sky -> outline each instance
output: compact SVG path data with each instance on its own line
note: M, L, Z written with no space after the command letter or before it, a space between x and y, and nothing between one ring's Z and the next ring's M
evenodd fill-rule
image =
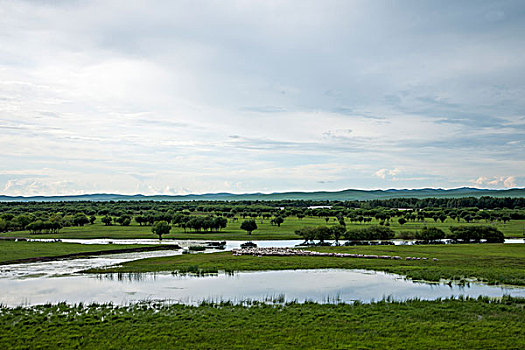
M305 1L80 1L0 1L0 195L57 195L95 193L149 194L232 193L440 187L525 188L525 1Z

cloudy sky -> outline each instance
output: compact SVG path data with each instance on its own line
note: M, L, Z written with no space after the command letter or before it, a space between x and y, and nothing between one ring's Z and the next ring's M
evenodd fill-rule
M217 192L272 192L276 191L438 187L451 188L466 186L485 188L525 187L525 1L206 1L0 1L0 195L110 193L177 194Z

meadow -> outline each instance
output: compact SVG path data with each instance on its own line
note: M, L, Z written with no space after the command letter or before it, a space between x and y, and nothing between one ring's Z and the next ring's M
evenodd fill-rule
M254 303L249 305L209 304L195 306L155 304L136 304L120 307L108 305L70 306L65 304L10 308L0 308L0 348L21 349L33 348L52 349L60 348L107 349L215 349L219 348L240 349L281 349L290 348L313 349L341 349L345 348L374 349L380 348L403 349L519 349L525 342L525 331L523 327L525 320L525 299L505 297L499 300L484 298L460 300L451 299L434 301L378 302L370 304L317 304L313 303L277 305Z
M107 251L123 251L133 249L137 249L149 247L158 247L158 245L142 245L132 244L128 245L118 244L93 244L87 245L81 244L54 242L24 242L4 241L0 240L0 264L7 264L15 262L20 259L26 259L40 257L58 257L66 255L84 253L97 253Z
M269 219L255 219L258 227L251 235L240 229L242 218L237 221L228 220L227 228L217 232L194 232L173 226L169 234L162 236L167 239L214 240L280 240L301 239L294 231L306 226L327 225L324 218L308 216L301 219L293 216L285 218L280 227L271 224ZM141 226L133 222L128 226L114 225L106 226L100 222L102 217L98 216L94 224L76 227L65 227L56 234L32 234L28 231L19 231L3 233L0 236L13 237L44 238L67 238L90 239L98 238L127 239L155 238L156 237L151 231L151 226ZM468 223L463 221L459 223L448 217L443 223L428 218L423 222L408 222L403 225L399 224L396 219L391 220L389 227L395 231L398 236L403 232L414 232L426 226L439 228L448 233L451 226L468 225L489 225L485 220ZM498 222L492 224L504 233L505 237L514 237L518 238L525 237L525 220L512 220L506 223ZM346 226L348 230L379 224L379 220L373 219L370 223L363 224L347 222ZM337 225L337 220L330 216L328 225Z
M480 348L500 349L519 348L524 343L525 299L504 297L499 299L453 299L429 301L412 300L401 302L387 300L369 304L340 304L292 303L282 304L282 300L267 304L247 301L241 305L204 303L198 306L173 305L162 303L139 303L126 306L51 304L27 307L0 307L0 348L18 349L37 348L52 349L56 348L119 349L154 348L158 349L217 348L275 349L292 348L316 349L323 348L383 348L402 349L445 348L449 349ZM207 273L266 270L338 268L375 270L399 274L414 280L433 281L447 280L467 284L475 280L493 284L525 286L525 244L485 244L313 247L317 251L435 258L439 260L390 260L320 257L273 257L235 256L230 252L207 254L198 253L138 260L85 272L129 274L168 271L180 273ZM240 229L241 218L234 222L230 219L224 231L201 233L187 232L176 226L164 239L228 240L300 239L294 231L306 226L336 225L338 220L308 216L301 219L289 215L280 226L270 225L270 220L257 218L258 229L251 235ZM32 234L28 231L7 232L1 236L37 238L64 238L155 239L150 226L141 226L134 222L127 226L115 225L105 226L98 215L95 223L77 227L65 227L57 234ZM16 259L39 256L55 256L85 252L144 247L148 245L90 245L63 243L0 241L0 265ZM400 236L404 231L414 232L426 226L442 228L447 233L452 225L487 225L485 221L461 224L448 218L443 222L430 219L402 224L392 219L389 226ZM523 237L525 220L513 220L493 223L508 237ZM348 230L379 224L374 218L369 224L347 223Z
M264 270L311 269L329 268L364 269L383 271L403 275L415 280L436 281L443 279L463 282L474 279L492 284L500 284L525 285L525 244L462 244L460 245L433 245L387 246L331 247L319 247L314 249L319 251L361 254L396 255L403 257L422 257L435 258L439 260L389 260L325 257L293 256L282 257L274 256L257 257L253 256L235 256L230 252L225 252L210 254L194 254L137 260L125 263L120 266L89 270L93 273L127 273L168 271L206 273Z

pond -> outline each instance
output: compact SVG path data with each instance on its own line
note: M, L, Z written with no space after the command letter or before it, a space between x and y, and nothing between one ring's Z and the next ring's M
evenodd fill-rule
M351 302L358 300L365 303L388 298L392 300L403 300L413 298L432 299L462 296L476 297L481 295L495 297L506 295L525 297L525 288L490 286L478 283L470 283L466 285L414 282L397 275L363 270L318 269L251 272L241 272L233 274L222 273L200 277L167 273L149 274L115 274L99 275L79 274L56 276L27 276L21 279L15 276L0 279L0 304L11 306L43 304L48 302L55 303L64 301L68 303L105 303L110 302L123 305L134 302L148 300L164 300L168 302L196 305L202 301L226 301L239 302L247 300L270 301L313 301L321 303Z
M93 302L123 304L145 300L166 300L190 304L196 304L204 300L213 301L223 300L240 301L247 299L263 301L284 296L285 301L350 302L357 300L364 302L390 297L395 300L403 300L409 298L436 299L462 295L476 297L480 295L496 297L506 295L525 297L525 288L492 286L472 282L467 286L423 283L406 280L401 276L377 272L358 270L297 270L254 272L240 272L233 275L221 274L201 277L189 276L177 276L170 273L120 275L116 274L98 275L78 273L86 269L118 264L128 261L152 257L179 255L183 250L115 254L68 260L6 265L0 266L0 304L11 306L41 304L49 302L88 303ZM259 247L292 247L301 242L297 240L279 240L275 241L256 241ZM77 243L124 243L138 242L145 244L144 240L73 240ZM226 250L239 248L242 241L227 241ZM203 241L175 241L181 246L187 247ZM214 249L207 249L206 253L218 252ZM174 243L174 240L163 240L167 243Z

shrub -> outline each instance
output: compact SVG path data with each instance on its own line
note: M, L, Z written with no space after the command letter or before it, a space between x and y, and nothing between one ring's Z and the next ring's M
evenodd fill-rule
M491 243L504 243L504 237L503 233L494 227L490 226L457 226L450 228L451 234L447 237L454 240L466 242L477 241L484 239Z
M416 232L416 238L421 240L430 241L437 240L445 238L445 232L442 230L438 228L434 227L424 227L421 231Z
M353 230L345 232L345 238L348 240L386 240L394 238L395 234L393 230L388 227L382 226L371 226L361 229Z
M400 231L398 235L400 239L415 239L416 237L417 232L412 231L408 231L404 230L406 231Z

